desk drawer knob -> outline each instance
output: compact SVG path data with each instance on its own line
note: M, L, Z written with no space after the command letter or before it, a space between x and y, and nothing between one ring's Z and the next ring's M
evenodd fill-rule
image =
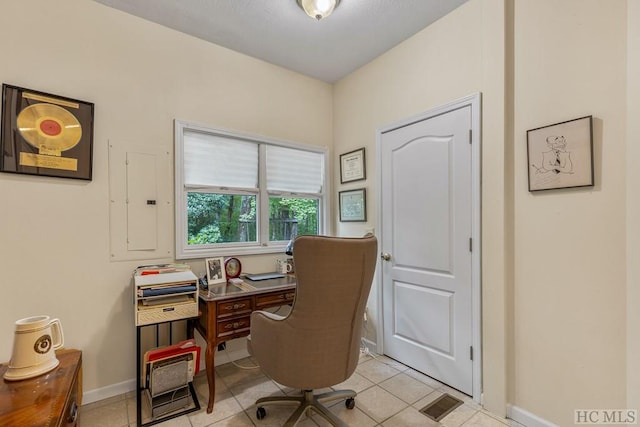
M235 323L225 325L225 329L237 329L240 327L245 325L245 322L233 322Z
M225 309L230 310L237 310L246 307L246 304L244 303L237 303L235 304L226 306Z
M69 423L73 423L77 420L78 416L78 406L76 402L74 401L71 406L69 411L69 415L67 419L68 424Z

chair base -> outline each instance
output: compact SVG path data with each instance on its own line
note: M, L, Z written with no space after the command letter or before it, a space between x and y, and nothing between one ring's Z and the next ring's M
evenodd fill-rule
M299 404L296 410L285 423L283 427L293 427L305 413L310 410L314 410L331 424L338 427L348 427L348 425L339 419L321 403L341 399L354 399L357 393L352 390L343 390L328 392L316 395L310 390L304 390L302 396L274 396L261 398L256 401L257 411L260 412L263 404ZM349 409L353 409L353 406L346 405Z

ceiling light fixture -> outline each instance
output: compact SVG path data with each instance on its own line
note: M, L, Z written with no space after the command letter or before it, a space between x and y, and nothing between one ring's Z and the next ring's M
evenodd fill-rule
M340 2L340 0L297 0L298 5L304 10L307 15L319 21L320 20L330 15Z

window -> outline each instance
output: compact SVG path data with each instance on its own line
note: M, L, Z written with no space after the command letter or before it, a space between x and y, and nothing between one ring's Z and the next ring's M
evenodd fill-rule
M237 254L254 254L284 251L285 244L298 234L324 234L327 208L326 195L326 149L206 128L176 120L175 143L176 255L178 259Z

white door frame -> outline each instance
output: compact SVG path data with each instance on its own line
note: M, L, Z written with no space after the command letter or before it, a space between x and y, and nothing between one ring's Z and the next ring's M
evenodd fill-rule
M381 177L382 160L380 155L382 134L404 126L443 114L449 111L469 106L471 107L472 134L471 136L472 152L472 251L472 343L474 350L472 365L472 389L474 401L481 403L482 383L482 346L481 332L482 328L481 295L481 154L481 93L476 93L465 97L404 120L377 129L376 134L377 165L376 172L377 195L376 208L376 228L380 237L382 224L382 201L380 195L382 186ZM378 315L377 324L377 341L376 352L384 355L383 328L383 276L381 271L382 267L380 261L377 265L377 311Z

